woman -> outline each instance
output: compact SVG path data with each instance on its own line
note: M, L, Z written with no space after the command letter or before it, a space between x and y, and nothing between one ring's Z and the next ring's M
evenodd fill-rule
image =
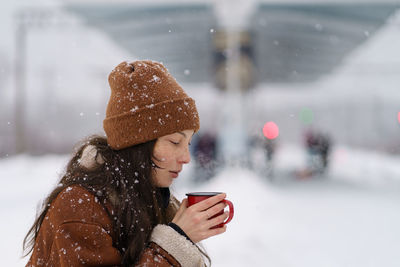
M24 240L24 247L27 253L33 252L27 266L204 266L204 257L209 258L196 244L202 240L226 231L225 227L211 229L228 218L226 213L215 218L208 219L226 207L221 201L225 198L225 193L188 207L186 198L181 204L170 194L169 187L182 169L190 160L189 147L192 135L199 129L199 119L194 100L187 96L183 90L162 64L151 61L137 61L132 63L122 62L111 72L108 79L111 89L111 95L109 100L103 125L107 138L99 136L91 137L80 146L68 164L66 171L59 184L46 199L41 212Z

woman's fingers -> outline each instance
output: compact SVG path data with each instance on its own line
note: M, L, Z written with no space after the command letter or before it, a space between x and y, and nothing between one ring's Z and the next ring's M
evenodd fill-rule
M226 206L227 206L225 202L221 202L204 211L202 213L206 219L210 219L211 218L217 214L223 211Z
M172 222L176 223L187 235L192 241L196 243L209 237L220 234L226 231L226 227L213 228L214 226L222 224L227 217L227 213L222 213L227 204L223 201L227 194L219 194L193 205L189 207L187 199L184 199L175 216ZM221 215L217 214L221 212Z
M176 213L174 218L173 221L175 223L177 219L181 218L184 212L187 208L187 198L183 199L179 208Z
M207 227L207 229L210 229L215 226L218 225L222 224L229 216L229 212L227 211L220 215L207 221L207 224L206 222L205 227Z
M187 207L187 203L188 201L186 197L185 199L183 199L179 208L177 212L178 213L183 213L185 209L186 211Z
M229 214L227 211L222 214L216 217L209 220L208 221L206 225L207 228L209 229L217 225L221 224L228 218Z
M184 198L181 203L180 209L181 208L182 208L186 209L188 205L188 199L186 198Z
M214 196L209 198L193 205L192 208L193 209L197 211L203 211L208 209L221 201L226 198L226 194L224 193Z

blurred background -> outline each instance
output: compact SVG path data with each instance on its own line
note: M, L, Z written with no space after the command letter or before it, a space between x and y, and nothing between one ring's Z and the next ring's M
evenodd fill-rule
M116 65L125 60L150 59L162 62L196 102L200 113L201 129L194 137L191 148L192 161L174 188L174 193L182 199L187 191L216 190L225 191L235 204L236 214L225 235L204 242L216 266L400 266L400 257L396 254L400 246L400 87L400 1L256 0L155 0L141 1L4 0L0 12L0 188L1 212L5 214L1 229L1 250L8 252L5 260L8 266L23 266L27 259L21 259L22 239L33 221L38 204L57 182L76 143L91 134L104 134L102 124L110 91L106 77Z

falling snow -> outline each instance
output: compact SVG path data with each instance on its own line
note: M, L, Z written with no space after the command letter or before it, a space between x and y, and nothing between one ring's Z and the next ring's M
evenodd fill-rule
M153 82L160 83L161 81L161 80L157 75L153 75L152 79L147 82Z

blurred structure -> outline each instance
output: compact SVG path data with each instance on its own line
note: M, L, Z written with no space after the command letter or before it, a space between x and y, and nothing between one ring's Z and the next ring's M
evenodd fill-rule
M250 32L243 31L238 33L239 53L237 61L233 62L229 62L229 53L230 53L228 45L228 35L232 33L222 30L218 30L214 36L214 40L213 40L215 49L214 56L215 77L216 87L220 89L227 90L228 82L228 70L231 69L234 75L238 77L239 87L242 90L247 90L254 86L256 81L254 74L255 72L252 43L252 37ZM234 65L228 65L229 63Z
M260 4L252 19L251 28L254 34L254 50L259 82L272 83L284 83L307 82L313 81L335 69L354 49L361 45L381 27L400 5L398 2L379 1L364 3L327 1L323 3L297 3L293 0L292 4L284 3L280 4L268 3Z
M211 5L207 3L179 4L168 3L155 5L150 2L136 4L123 2L111 3L101 3L77 2L66 5L66 10L82 17L88 26L105 32L112 40L125 49L133 56L143 59L150 59L163 62L178 81L194 83L209 81L210 75L209 71L212 66L212 46L213 30L216 26L216 18Z
M8 128L0 128L0 157L15 152L48 153L66 153L81 137L91 133L102 133L101 124L106 100L108 96L106 77L111 67L125 59L148 58L161 61L167 65L172 74L183 84L200 84L212 88L217 87L235 93L221 96L220 107L231 105L212 118L201 118L216 120L226 123L219 132L220 136L219 149L235 157L243 156L250 124L265 123L265 116L276 116L286 140L295 141L302 128L298 122L288 119L289 115L294 113L307 101L290 103L290 97L284 99L268 96L265 100L257 95L252 100L252 89L260 86L282 88L292 83L298 91L304 91L313 83L335 71L352 52L372 38L400 6L398 2L376 1L368 3L310 3L288 2L281 4L264 1L248 1L238 8L229 1L215 2L211 1L179 4L169 3L155 5L142 1L134 4L126 2L110 3L95 1L66 1L63 6L54 11L47 9L23 9L16 18L16 30L15 95L10 105L13 114L1 115L0 122ZM357 109L349 99L342 108L343 98L338 98L334 106L319 105L312 108L322 116L344 116L338 122L347 130L335 133L335 140L360 145L376 144L382 140L381 135L368 129L364 141L354 137L348 115L361 118L366 111ZM388 114L395 105L387 106L385 100L371 96L373 100L363 105L370 110L372 105L380 112L374 112L377 121L384 126L388 125ZM328 121L314 121L324 128L329 128ZM387 132L392 144L395 136L392 130ZM275 102L286 100L289 105L279 105ZM68 17L68 22L58 23L63 16ZM363 125L375 124L363 119ZM331 109L339 109L338 113L332 114ZM237 21L241 21L241 26L237 28Z

